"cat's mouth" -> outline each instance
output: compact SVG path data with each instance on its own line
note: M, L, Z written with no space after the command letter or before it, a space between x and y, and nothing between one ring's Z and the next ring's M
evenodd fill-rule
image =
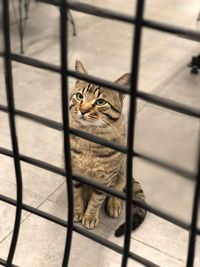
M97 126L96 124L96 120L90 118L84 115L81 115L77 116L77 122L82 125L85 126Z
M83 115L78 115L78 120L81 121L90 121L90 120L87 116Z
M88 121L89 119L83 115L80 115L79 119L84 121Z

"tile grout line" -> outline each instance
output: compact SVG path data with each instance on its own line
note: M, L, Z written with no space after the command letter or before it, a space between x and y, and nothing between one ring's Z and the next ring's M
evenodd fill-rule
M183 260L172 255L168 253L157 248L152 246L152 245L147 244L144 242L136 238L132 237L131 238L136 240L136 241L149 247L159 252L160 253L161 253L168 256L181 262L181 263L185 263L184 260Z
M34 194L35 195L42 197L41 195L31 190L26 187L23 186L23 189L29 192ZM48 198L52 195L50 194L54 194L59 188L60 187L65 183L63 181L62 184L61 184L48 195L47 196L46 198ZM12 184L13 186L17 186L15 185L17 184L5 178L0 178L0 180L4 180L2 181ZM7 157L6 155L5 157Z
M146 243L132 236L131 235L131 239L135 240L139 243L144 245L154 250L159 252L160 253L164 255L166 255L171 258L179 261L182 263L185 263L184 260L178 258L172 255L167 253L164 251L157 249L159 248L153 247L153 246ZM102 225L107 227L111 229L112 231L117 230L108 225L102 222L101 223Z
M40 204L36 205L36 208L40 208L45 202L45 201L49 200L48 198L60 188L64 183L63 181L63 184L58 187L50 194L43 200ZM29 214L25 215L25 217L21 220L20 224L23 224L29 217L33 215L33 214L27 211L23 210L25 212ZM0 239L0 244L1 244L12 234L13 230L11 231L1 240Z
M179 261L182 263L185 263L184 260L183 260L172 255L153 246L146 243L137 238L133 237L134 233L132 233L131 238L132 240L136 240L137 242L146 246L165 255L167 255L169 257ZM101 222L102 225L107 227L111 230L114 231L117 229L115 229L109 225L104 222Z
M55 190L50 193L52 194L49 194L47 198L45 199L47 200L51 200L49 201L55 202L48 198L50 197L58 190L66 183L64 181L62 184L58 186ZM57 204L56 201L55 203ZM59 203L58 205L60 206Z

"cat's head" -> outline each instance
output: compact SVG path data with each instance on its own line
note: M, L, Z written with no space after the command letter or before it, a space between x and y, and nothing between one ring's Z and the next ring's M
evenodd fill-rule
M72 120L81 125L86 127L91 126L102 127L106 125L114 122L118 120L121 116L122 111L122 107L124 95L118 92L101 87L97 85L80 80L78 80L71 94L70 101L70 112ZM123 85L130 85L130 74L127 73L122 76L114 82ZM77 60L75 66L76 71L83 73L87 73L85 68L81 62Z

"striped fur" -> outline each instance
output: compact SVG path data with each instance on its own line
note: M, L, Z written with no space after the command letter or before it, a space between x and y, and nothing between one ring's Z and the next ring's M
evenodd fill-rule
M118 143L125 144L125 130L124 119L122 113L123 97L120 93L97 86L93 84L82 81L77 81L74 89L71 94L69 107L70 111L70 123L71 127L76 128L101 137ZM72 135L71 137L72 167L73 174L82 175L87 177L102 184L120 191L123 191L125 187L125 155L117 151L83 139ZM86 228L91 229L95 227L99 221L99 212L102 205L108 195L81 183L74 182L74 222L81 222ZM116 218L120 215L122 207L122 201L114 196L109 196L107 201L106 212L111 217ZM145 211L134 206L133 215L134 228L139 227L145 216ZM144 201L144 194L139 183L134 181L133 190L137 199ZM129 85L130 74L125 74L115 82L126 85ZM76 70L83 73L87 73L81 62L76 61ZM116 232L117 236L123 234L124 224Z

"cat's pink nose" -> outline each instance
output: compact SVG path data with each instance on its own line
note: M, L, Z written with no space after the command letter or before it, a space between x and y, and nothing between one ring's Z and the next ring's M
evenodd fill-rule
M85 109L80 109L81 114L83 115L87 113L89 111Z

